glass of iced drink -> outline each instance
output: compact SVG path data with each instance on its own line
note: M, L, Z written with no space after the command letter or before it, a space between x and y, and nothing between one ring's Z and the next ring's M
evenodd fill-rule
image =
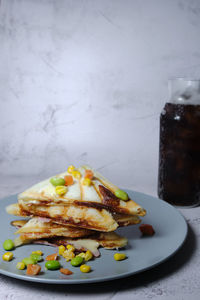
M193 80L182 78L177 78L169 81L170 95L170 99L165 105L160 117L160 135L159 158L158 190L158 194L160 198L174 205L182 207L194 207L200 204L200 80Z

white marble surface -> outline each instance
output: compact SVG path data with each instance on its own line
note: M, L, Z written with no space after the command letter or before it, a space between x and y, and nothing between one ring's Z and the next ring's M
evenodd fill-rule
M0 174L3 175L46 176L61 170L70 162L78 163L87 162L97 168L101 168L110 176L112 169L115 182L119 184L118 170L124 170L128 176L123 176L123 186L129 186L142 191L147 189L152 193L156 190L157 178L159 124L159 114L168 95L167 86L167 78L177 76L200 76L200 37L199 33L200 21L200 2L196 0L153 0L147 1L125 0L0 0L0 11Z
M117 184L129 188L156 195L158 156L159 114L167 97L167 78L177 76L200 77L200 0L151 0L147 1L131 0L0 0L0 193L1 197L18 192L41 179L64 170L69 163L79 164L88 163L100 170ZM199 299L200 291L199 274L199 238L200 208L182 210L190 225L190 233L185 247L166 263L155 269L122 281L85 287L61 287L37 285L22 282L1 276L0 285L0 299L38 299L48 299L79 298L116 299L126 298L137 299Z

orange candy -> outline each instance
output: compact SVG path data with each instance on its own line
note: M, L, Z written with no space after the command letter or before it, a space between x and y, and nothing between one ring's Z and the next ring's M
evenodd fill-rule
M94 175L92 171L90 170L85 170L85 178L87 178L92 179Z
M64 177L65 181L65 185L68 186L73 184L73 177L71 175L67 175Z
M63 274L68 275L70 275L74 273L68 269L61 268L59 271Z
M147 224L141 224L139 227L140 231L142 232L143 236L151 236L155 234L155 232L152 226L153 225Z
M32 276L37 275L38 275L41 269L41 266L37 264L28 264L27 266L27 270L26 274L29 275L34 275Z
M48 255L46 258L47 261L52 260L56 260L58 255L57 253L53 253L55 254Z

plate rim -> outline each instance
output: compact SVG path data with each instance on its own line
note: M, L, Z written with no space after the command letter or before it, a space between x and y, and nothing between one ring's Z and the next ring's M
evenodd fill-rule
M163 263L169 259L178 252L185 242L188 234L188 225L184 217L178 209L167 202L161 199L154 196L133 190L132 190L125 188L126 191L129 192L135 193L141 196L150 197L152 201L153 200L158 200L162 202L167 206L172 208L173 209L178 213L182 220L184 225L184 236L181 242L178 246L177 248L164 258L159 261L152 264L151 265L135 271L131 271L122 273L117 275L100 277L95 278L81 279L73 279L69 278L59 279L48 279L37 277L29 277L26 275L20 274L16 274L9 271L4 270L0 268L0 274L13 278L30 282L34 282L46 284L82 284L102 282L117 280L118 279L127 277L141 273L151 269ZM12 197L17 196L17 194L13 194L11 195L0 199L0 201L4 201L9 198Z

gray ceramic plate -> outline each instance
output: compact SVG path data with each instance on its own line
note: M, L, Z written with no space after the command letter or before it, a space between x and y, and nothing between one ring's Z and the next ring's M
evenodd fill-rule
M33 245L25 245L14 250L14 260L7 262L1 260L0 265L0 273L12 277L24 280L47 283L62 284L78 284L111 280L131 275L148 269L159 264L164 261L176 252L182 246L187 234L187 225L184 219L181 215L174 207L159 199L140 193L128 190L129 196L144 207L147 211L147 215L142 219L144 223L152 224L156 233L153 237L142 237L138 227L140 225L131 226L124 228L120 228L117 232L127 237L129 241L129 243L125 250L120 251L126 253L128 258L123 261L115 261L112 255L118 251L101 249L101 257L87 263L92 267L92 272L88 273L81 273L78 268L73 267L62 258L60 261L63 267L71 269L75 274L69 276L63 275L58 271L46 271L44 265L43 261L41 265L43 271L40 275L33 277L27 276L25 270L16 270L16 264L17 262L30 255L33 250L42 250L44 253L44 257L55 252L55 248L49 246ZM19 218L8 215L5 211L6 205L17 202L17 196L11 196L0 200L1 221L0 234L0 245L8 238L13 239L15 230L10 224L11 221ZM1 245L0 247L0 257L5 252Z

